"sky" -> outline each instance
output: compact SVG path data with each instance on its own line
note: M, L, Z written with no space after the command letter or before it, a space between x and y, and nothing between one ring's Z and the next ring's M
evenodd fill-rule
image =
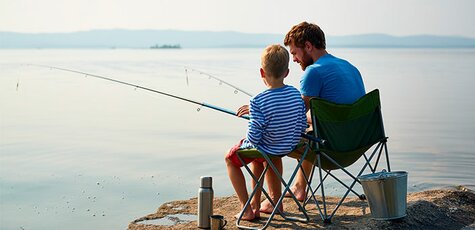
M434 35L454 35L475 38L475 0L307 0L237 0L233 1L223 0L0 0L0 31L35 33L54 32L72 32L99 29L167 29L205 31L234 31L252 33L267 33L284 34L294 25L302 21L317 23L328 35L343 35L377 33L383 33L398 36L429 34Z

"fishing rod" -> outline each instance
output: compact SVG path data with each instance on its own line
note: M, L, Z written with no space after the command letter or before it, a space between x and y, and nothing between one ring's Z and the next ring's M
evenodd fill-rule
M236 112L216 106L203 102L199 102L194 100L178 96L172 94L142 86L111 78L98 75L75 70L58 67L45 65L33 64L29 64L27 65L46 68L69 72L83 75L97 78L117 83L125 85L134 87L136 89L140 89L160 94L166 96L174 98L180 100L195 104L212 109L218 111L223 112L235 116L237 116ZM238 117L249 120L249 116L239 116ZM200 110L198 107L198 111Z
M219 81L220 84L224 84L234 88L234 93L236 94L239 92L241 92L251 97L254 96L250 93L249 93L242 89L234 85L219 78L215 76L197 69L190 67L185 66L184 69L185 67L186 78L187 84L188 86L188 69L192 71L192 72L196 72L200 74L201 75L205 75L209 77L209 79L214 79L218 81Z

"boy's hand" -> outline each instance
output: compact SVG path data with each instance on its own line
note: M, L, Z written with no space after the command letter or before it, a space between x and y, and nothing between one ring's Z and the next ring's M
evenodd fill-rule
M238 110L236 115L240 117L244 115L248 115L249 113L249 105L244 105L242 106L241 106Z

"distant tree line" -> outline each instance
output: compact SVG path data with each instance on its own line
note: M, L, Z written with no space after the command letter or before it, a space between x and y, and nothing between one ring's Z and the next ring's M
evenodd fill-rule
M154 49L179 49L181 48L180 44L176 44L172 45L168 44L160 45L156 44L152 46L149 48Z

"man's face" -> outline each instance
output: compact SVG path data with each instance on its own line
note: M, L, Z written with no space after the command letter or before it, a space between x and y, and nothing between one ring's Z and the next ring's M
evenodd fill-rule
M314 62L309 54L305 49L306 48L302 48L295 46L293 43L289 45L290 52L293 58L293 61L299 63L303 71L304 70L305 70L307 66L308 66L314 63Z
M309 65L313 64L313 61L311 56L310 58L310 54L303 48L298 47L292 43L292 44L289 45L290 53L292 56L293 61L299 63L302 70L305 70Z

